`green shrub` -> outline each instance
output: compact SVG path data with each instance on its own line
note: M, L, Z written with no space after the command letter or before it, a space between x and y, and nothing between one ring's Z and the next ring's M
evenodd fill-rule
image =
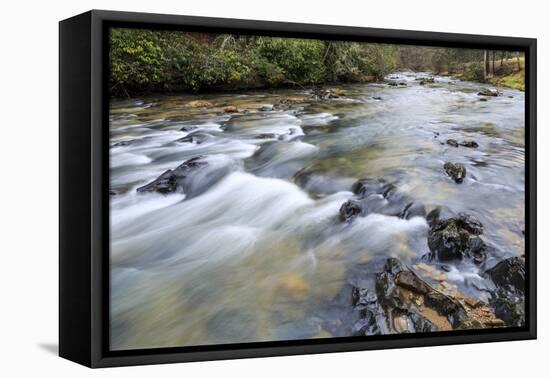
M483 62L475 62L467 64L464 70L464 79L474 81L483 81L484 79L484 73Z

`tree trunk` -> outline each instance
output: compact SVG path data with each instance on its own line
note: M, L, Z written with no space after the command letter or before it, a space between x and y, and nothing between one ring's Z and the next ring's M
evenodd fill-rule
M503 65L505 53L504 51L502 52L501 53L501 59L499 69L501 72L503 69Z
M495 56L496 52L494 50L492 53L492 66L491 73L493 77L495 74Z
M483 53L483 80L487 80L487 50L484 50Z
M520 52L517 52L517 66L519 72L521 69L520 56Z

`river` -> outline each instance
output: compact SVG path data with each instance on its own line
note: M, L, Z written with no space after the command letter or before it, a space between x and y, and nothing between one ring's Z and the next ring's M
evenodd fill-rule
M113 350L347 336L345 327L327 327L348 309L332 302L346 283L353 268L376 256L394 256L412 265L429 252L427 241L428 224L424 216L402 217L376 211L347 223L339 220L339 208L355 196L351 189L356 180L369 178L391 183L400 194L429 210L441 206L454 213L472 214L484 224L483 238L492 249L483 267L465 261L448 267L447 281L470 295L483 299L481 270L509 256L523 255L525 165L524 92L501 88L502 95L481 100L477 93L485 85L436 76L434 83L422 85L418 79L429 74L404 72L391 74L387 81L397 84L375 83L332 86L340 98L321 100L310 99L305 89L193 95L162 95L112 101L110 115L111 299L111 346ZM193 194L178 192L168 194L136 192L165 172L198 155L208 163L204 174L194 177ZM447 162L462 163L468 172L462 184L457 184L446 175L443 166ZM454 147L446 143L448 139L476 141L478 148ZM237 107L237 113L224 112L226 106ZM271 110L283 98L285 106Z

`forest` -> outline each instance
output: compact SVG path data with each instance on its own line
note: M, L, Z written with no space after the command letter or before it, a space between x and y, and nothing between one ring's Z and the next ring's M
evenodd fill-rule
M286 38L224 34L208 34L184 32L115 28L110 31L110 91L113 96L127 97L137 93L150 92L183 91L196 92L308 86L336 83L355 83L379 81L394 70L430 71L435 74L448 75L467 80L490 83L524 90L524 57L517 52L397 45L341 41Z

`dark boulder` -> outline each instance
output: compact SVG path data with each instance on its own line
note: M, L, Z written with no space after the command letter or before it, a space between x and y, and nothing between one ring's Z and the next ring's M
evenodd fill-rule
M405 207L399 215L400 218L405 219L409 219L418 216L422 217L426 217L426 211L425 206L419 203L415 202L409 202Z
M448 176L450 176L455 182L459 184L462 183L466 175L466 169L463 165L459 163L455 164L449 162L444 164L444 169Z
M176 192L185 193L187 199L197 196L204 192L226 175L233 170L234 165L230 159L226 159L206 158L199 156L186 161L176 168L171 170L166 171L156 179L150 183L136 189L138 193L148 193L155 192L163 194L168 194Z
M435 82L435 79L432 77L429 77L425 78L421 78L419 84L422 85L433 83Z
M261 133L263 134L258 134L253 137L256 139L277 139L278 137L278 135L273 133Z
M426 219L430 227L431 228L432 228L436 225L438 221L456 216L456 213L452 212L449 208L445 207L436 207L436 208L432 210L427 214Z
M456 327L462 322L469 318L468 317L466 311L460 303L454 299L443 294L435 291L429 291L424 297L424 301L425 305L434 309L442 316L446 316L449 322L453 327Z
M177 142L182 143L186 143L201 144L208 140L212 139L214 137L211 135L203 132L197 131L177 140Z
M490 304L493 308L496 316L500 319L502 319L507 326L521 327L525 325L525 299L523 294L512 293L512 292L499 288L493 295L490 301Z
M137 188L137 192L141 193L150 192L157 192L162 194L166 194L171 193L176 191L177 187L178 175L172 170L167 170L156 179L152 182L144 186Z
M478 235L481 235L483 231L483 226L478 220L467 214L460 214L458 217L441 220L433 221L428 234L428 243L431 257L443 261L461 260L468 257L478 264L486 260L487 248L484 242Z
M494 89L487 88L483 88L478 92L478 96L483 96L496 97L500 95L500 93L498 90Z
M490 303L494 310L496 316L504 321L507 326L525 326L525 281L526 273L524 260L519 257L511 257L500 262L492 268L485 271L485 276L490 278L496 286L491 298Z
M464 141L459 145L470 148L475 148L479 147L478 143L472 140L470 141Z
M432 332L436 332L439 330L438 329L432 322L425 318L417 314L418 313L409 312L408 315L411 320L412 321L415 332L420 333Z
M181 131L188 132L198 129L198 126L194 125L187 125L183 126L180 130Z
M490 277L497 286L522 293L525 291L525 279L526 277L525 264L523 259L519 257L511 257L500 262L492 268L487 270L485 273L486 276Z
M164 194L175 192L181 184L182 181L186 179L189 173L202 167L207 165L207 162L202 160L202 155L188 160L173 170L167 170L152 182L144 186L137 188L137 192L141 193L150 192L156 192Z
M424 282L420 279L411 271L402 271L397 274L395 279L395 283L399 286L419 294L424 294L428 292L428 288Z
M449 139L445 142L449 145L454 147L458 147L459 146L458 142L454 139Z
M377 194L381 195L386 199L392 192L396 190L396 186L393 184L384 182L384 181L376 179L367 178L359 180L353 184L351 189L353 193L362 197L367 197L373 194Z
M345 222L351 222L354 218L362 213L362 209L359 202L354 200L347 200L340 208L339 213L339 217L340 221Z
M367 215L371 213L377 213L392 216L396 216L406 220L416 216L426 216L426 211L424 205L415 201L407 194L402 192L392 183L388 183L383 180L367 178L359 180L352 185L351 189L353 193L357 195L358 203L362 210L362 215Z
M320 88L315 88L311 91L310 98L311 98L319 100L325 100L339 98L339 97L333 90Z
M382 306L386 308L402 308L404 305L400 296L399 291L395 283L395 275L387 271L379 273L376 277L376 293Z

